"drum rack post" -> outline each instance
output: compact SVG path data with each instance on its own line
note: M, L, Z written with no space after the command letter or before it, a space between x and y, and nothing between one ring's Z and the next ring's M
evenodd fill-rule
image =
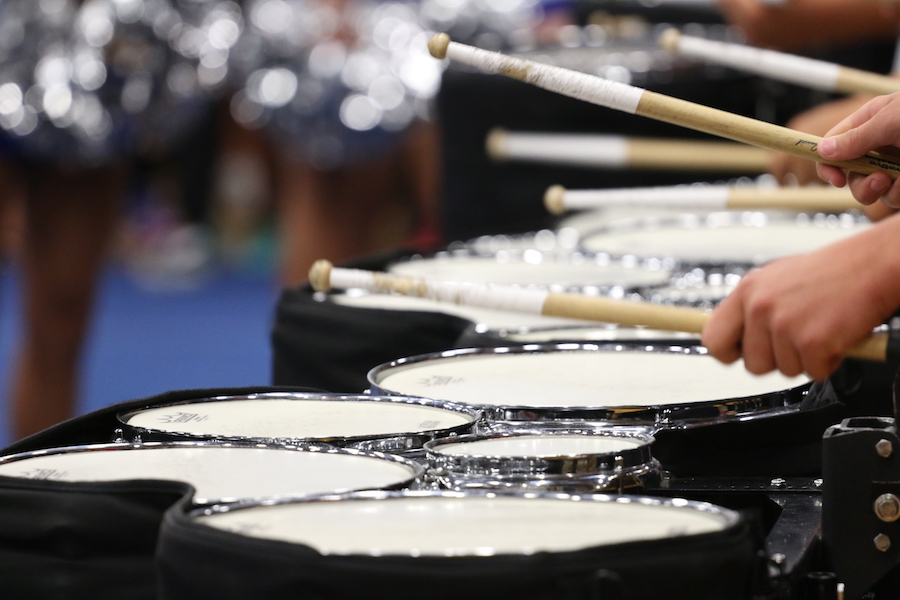
M897 435L896 420L892 417L852 417L826 430L823 442L823 478L822 535L824 555L829 567L845 585L846 599L859 598L900 565L900 439Z

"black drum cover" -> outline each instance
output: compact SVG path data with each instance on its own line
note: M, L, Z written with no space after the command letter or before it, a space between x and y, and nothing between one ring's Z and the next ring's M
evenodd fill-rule
M456 600L494 600L505 597L520 600L652 600L661 596L699 600L750 600L760 581L759 541L744 519L721 531L645 542L630 542L566 552L540 552L530 555L510 555L439 557L324 555L305 545L245 536L199 524L177 507L166 514L160 534L158 561L161 600L245 600L252 597L270 600L356 600L360 598Z
M307 386L340 393L358 393L368 389L367 372L377 365L407 356L459 348L458 341L473 323L460 317L435 312L401 311L346 307L316 300L312 288L307 285L284 290L278 302L272 335L273 361L273 381L274 385ZM410 254L407 250L370 257L345 266L371 270L383 270L390 263Z
M194 491L190 484L174 481L145 480L94 482L68 482L56 480L0 477L0 579L3 597L18 600L152 600L157 597L154 562L159 528L164 513L180 499L189 503ZM169 402L222 395L236 395L268 391L313 391L293 388L262 388L258 387L175 391L118 404L69 420L19 441L0 452L3 456L66 446L112 442L116 434L118 412Z

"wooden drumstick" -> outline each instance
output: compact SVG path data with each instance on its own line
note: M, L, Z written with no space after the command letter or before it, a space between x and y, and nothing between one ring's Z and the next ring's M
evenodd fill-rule
M447 58L482 69L487 72L502 74L557 93L617 110L647 117L745 143L786 153L864 174L884 171L894 180L900 175L900 157L876 152L848 161L827 161L815 151L822 138L765 122L660 94L622 83L574 71L484 50L452 41L447 34L435 34L428 43L431 54L437 58Z
M755 173L763 173L768 170L769 153L764 150L737 143L712 141L678 140L659 138L639 138L613 135L513 132L498 128L489 133L486 140L486 152L495 161L523 161L587 167L636 168L671 170L720 171Z
M404 277L382 272L334 267L328 260L318 260L309 272L309 282L316 291L326 292L334 288L343 289L355 288L377 293L391 293L426 298L438 301L515 312L596 321L634 327L645 326L653 329L700 334L709 318L709 312L698 309L654 304L569 293L557 293L528 288ZM888 353L888 334L876 333L849 350L847 356L878 361L886 360Z
M778 80L820 90L847 93L866 93L882 95L900 91L900 78L893 77L842 66L836 64L771 50L683 35L675 28L666 30L659 38L659 45L670 53L723 65Z
M690 210L758 210L767 209L838 213L861 208L848 189L827 186L785 187L772 188L724 185L691 185L585 190L569 190L559 185L551 186L544 194L544 204L548 211L554 214L561 214L569 210L584 210L614 207L651 207Z

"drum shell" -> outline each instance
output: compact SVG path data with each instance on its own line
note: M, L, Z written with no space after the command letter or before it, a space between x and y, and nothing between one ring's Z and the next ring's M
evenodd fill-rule
M425 445L427 474L427 479L439 488L455 491L465 491L475 489L492 489L570 493L640 493L646 486L658 486L662 479L659 462L652 456L653 437L620 431L576 430L537 428L503 435L473 435L453 437L429 442ZM555 436L599 437L608 440L618 440L636 445L603 452L575 452L552 455L536 452L492 453L489 448L495 441L504 442L517 437L526 438L526 443L536 437L538 443L551 440ZM443 451L449 445L468 446L487 442L485 449L458 453Z
M516 597L528 600L623 597L639 600L657 598L660 586L675 586L697 600L745 600L750 598L757 561L757 544L744 521L739 521L721 532L636 543L626 543L568 552L541 552L531 555L511 555L435 557L336 555L323 555L303 544L251 538L199 524L182 511L170 511L161 530L159 553L161 597L171 600L214 597L227 600L256 596L276 599L315 596L350 600L377 588L380 596L402 600L420 598L424 590L436 599Z

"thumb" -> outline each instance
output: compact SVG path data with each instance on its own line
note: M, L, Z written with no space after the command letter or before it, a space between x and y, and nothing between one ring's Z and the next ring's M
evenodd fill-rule
M817 152L825 159L838 161L854 159L864 155L874 149L885 144L869 135L868 128L864 126L853 128L839 134L824 138L818 145Z

